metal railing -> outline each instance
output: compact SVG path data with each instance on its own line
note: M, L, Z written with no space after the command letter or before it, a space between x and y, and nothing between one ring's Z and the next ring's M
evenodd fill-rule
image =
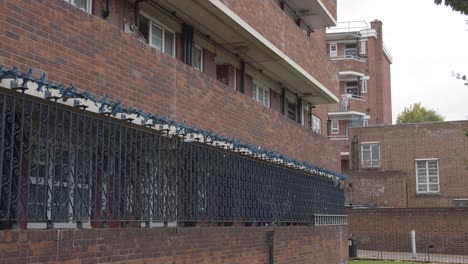
M84 226L89 225L95 227L123 225L134 223L150 226L166 222L242 222L250 224L267 223L279 223L314 224L314 214L344 215L344 194L338 182L302 171L197 142L186 142L181 138L113 118L62 105L55 101L34 98L22 93L0 92L0 229L20 227L24 228L39 224L49 227Z
M335 33L354 32L359 32L363 30L368 30L371 28L367 22L365 21L348 21L344 22L338 22L336 26L328 28L326 31L327 34Z
M361 100L366 100L366 97L358 95L350 94L343 94L341 97L340 103L335 104L331 104L327 106L328 112L346 112L353 111L352 106Z

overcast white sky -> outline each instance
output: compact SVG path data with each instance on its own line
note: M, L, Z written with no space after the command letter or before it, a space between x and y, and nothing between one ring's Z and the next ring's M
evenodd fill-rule
M433 0L338 0L338 22L364 20L368 23L375 19L381 20L383 24L384 41L393 56L393 63L391 67L392 81L392 106L394 123L397 116L404 108L415 102L421 102L423 106L431 108L437 111L445 117L447 121L468 119L468 86L463 85L462 81L454 79L451 75L452 71L468 74L468 26L465 22L468 17L460 14L443 5L436 6Z

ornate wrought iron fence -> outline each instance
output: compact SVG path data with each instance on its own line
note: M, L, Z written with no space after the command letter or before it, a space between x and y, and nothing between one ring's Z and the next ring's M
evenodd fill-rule
M18 93L11 94L0 91L0 227L5 228L19 226L49 225L47 226L87 225L98 226L125 223L140 223L149 227L154 223L178 221L187 222L208 221L223 222L270 223L295 223L314 224L314 215L344 215L344 194L338 183L331 180L287 167L196 142L190 143L154 130L116 119L65 106L58 103L34 98Z

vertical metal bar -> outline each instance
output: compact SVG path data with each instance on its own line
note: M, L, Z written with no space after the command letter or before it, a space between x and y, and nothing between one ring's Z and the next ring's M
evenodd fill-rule
M1 124L0 131L0 172L3 176L4 155L4 145L5 139L6 119L6 102L7 96L2 94L0 94L0 101L2 102L1 106L0 119L0 126ZM2 201L3 197L3 187L1 183L0 185L0 201ZM3 183L3 179L1 179L0 178L2 184Z
M65 121L65 111L61 109L61 116L60 123L59 127L61 128L61 132L59 148L59 166L60 164L58 173L56 172L58 175L59 179L58 179L60 191L58 194L58 200L61 201L65 198L63 194L64 193L62 189L64 184L63 174L64 174L63 168L64 166L63 162L64 160L64 149L66 149L66 147L64 143L65 138L66 138L65 134L65 130L66 130L64 125ZM66 197L67 199L64 206L66 211L64 212L67 213L70 209L69 201L68 197ZM67 189L69 188L69 184L67 181Z
M102 122L101 120L97 120L94 122L94 126L92 131L94 131L94 135L91 135L91 137L94 141L89 143L94 146L94 150L92 154L93 164L93 172L92 179L90 179L89 183L93 188L93 192L90 196L91 201L93 205L90 205L91 210L89 220L91 221L95 219L98 214L98 207L99 209L103 208L97 205L101 202L101 198L98 191L101 187L103 183L101 174L101 182L98 181L99 167L99 162L103 157L99 157L99 151L101 147L101 142L99 139L99 129Z
M7 180L8 189L7 194L9 194L8 197L6 205L5 219L9 219L10 221L11 215L11 209L12 205L11 205L13 182L13 170L14 154L15 136L14 138L15 132L15 126L16 104L16 98L14 97L10 97L12 98L11 109L11 125L9 139L5 139L5 143L9 141L9 146L7 145L6 153L10 152L9 153L9 164L7 168L8 170L8 182Z
M16 170L18 174L16 175L17 179L15 191L16 195L16 201L13 201L12 207L16 208L16 214L13 219L13 223L14 227L17 227L17 222L20 217L20 212L22 209L20 203L20 198L22 195L21 184L23 172L23 144L24 137L23 133L24 125L24 114L25 104L24 91L21 97L21 113L19 119L19 127L17 132L19 144L18 148L17 163L17 170ZM2 173L0 170L0 174Z
M74 115L71 111L69 115L68 125L66 125L68 129L64 130L64 134L66 131L67 137L67 154L66 161L67 159L66 165L67 167L65 171L66 172L67 184L68 188L66 189L67 197L67 208L70 208L72 214L72 218L73 218L75 213L73 201L71 201L72 193L72 184L74 175L76 172L74 169L72 173L72 164L73 138L73 133L76 129L73 127L73 123Z
M55 199L54 201L55 195L55 188L56 158L56 144L57 122L57 102L55 99L54 108L54 119L53 123L52 154L52 162L51 160L52 168L50 177L51 179L51 185L50 202L51 208L50 212L51 216L50 220L53 222L58 220L59 219L54 219L54 214L56 213L54 207L57 207L59 211L57 215L60 215L60 204L57 205ZM49 127L49 122L47 122L47 127Z

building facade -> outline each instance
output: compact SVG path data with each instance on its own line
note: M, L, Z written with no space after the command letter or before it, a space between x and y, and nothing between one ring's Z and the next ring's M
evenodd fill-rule
M443 122L374 126L375 127L350 128L350 158L349 181L346 185L346 192L349 220L349 233L355 237L361 251L359 256L365 258L393 258L409 260L433 260L454 263L467 263L468 236L463 230L467 228L464 219L468 218L468 171L466 167L468 148L468 139L465 135L468 125L468 121Z
M338 23L337 27L329 28L326 33L327 39L327 54L333 61L337 69L339 81L339 89L340 103L327 105L328 131L328 136L341 148L342 170L346 171L348 166L349 128L384 124L389 126L392 122L390 68L393 58L383 41L383 30L382 21L374 20L369 25L365 22L348 22Z
M34 1L0 1L1 88L0 93L0 171L2 175L0 199L0 249L6 262L60 262L82 260L90 262L145 261L153 263L177 262L220 263L262 263L276 259L278 263L345 263L347 259L347 240L342 177L340 173L340 156L326 135L327 122L317 122L327 119L326 110L312 112L321 105L339 102L340 92L334 64L324 52L326 45L325 27L336 25L336 1L244 1L216 0L202 1L124 0L66 0ZM284 247L292 243L303 245L293 254ZM196 240L201 244L188 251L184 245Z
M464 121L448 122L409 124L362 128L354 128L350 130L351 141L350 154L350 184L353 186L348 189L349 203L356 207L418 208L449 207L466 207L468 199L468 172L465 166L468 150L468 138L463 134L468 126L468 122Z

